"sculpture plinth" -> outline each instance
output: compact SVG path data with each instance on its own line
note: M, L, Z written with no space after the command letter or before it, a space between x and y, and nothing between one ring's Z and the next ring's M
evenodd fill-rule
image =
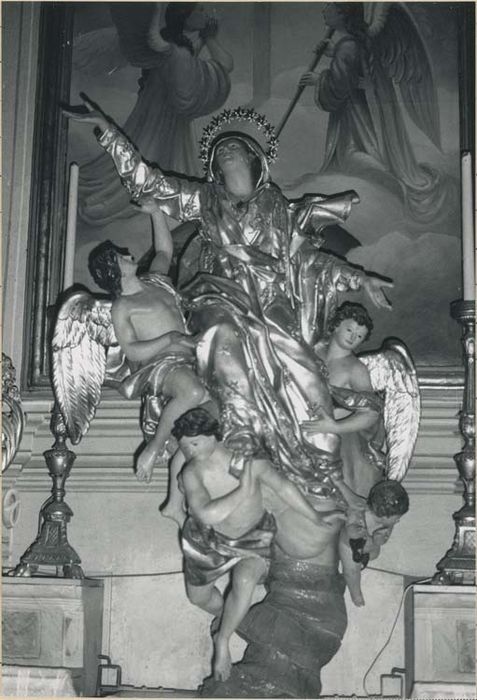
M459 420L459 428L464 440L463 450L454 456L460 478L464 486L464 506L453 515L456 529L452 546L437 566L438 571L434 577L434 583L475 585L475 408L475 392L474 388L475 368L475 301L456 301L451 306L451 316L462 325L462 339L464 354L464 384L463 405Z
M62 417L56 406L53 410L51 425L51 430L55 438L55 442L52 448L44 453L49 473L53 481L53 485L51 495L43 505L40 512L40 525L38 534L35 540L21 557L20 562L12 572L12 576L30 576L36 572L40 566L54 566L58 569L62 568L63 575L68 578L83 578L84 574L80 565L81 561L73 547L68 543L67 534L67 524L74 513L64 500L65 492L65 483L76 457L75 453L67 448L65 443L66 431Z

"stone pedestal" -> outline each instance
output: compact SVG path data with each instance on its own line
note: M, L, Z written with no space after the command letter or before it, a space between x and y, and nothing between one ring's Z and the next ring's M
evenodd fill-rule
M79 694L76 689L81 685L81 672L63 668L33 667L25 666L3 665L2 670L2 696L27 697L75 697Z
M45 578L33 578L29 579L2 577L2 626L3 664L9 666L28 667L33 673L25 674L33 679L41 677L45 696L53 695L58 681L56 676L52 680L52 687L48 690L48 669L67 669L73 686L77 695L93 696L95 691L98 661L102 643L103 581ZM9 677L18 676L11 667L5 671ZM32 671L36 668L38 673Z
M406 697L415 698L475 698L475 586L460 586L426 585L422 584L413 586L406 602L405 641Z

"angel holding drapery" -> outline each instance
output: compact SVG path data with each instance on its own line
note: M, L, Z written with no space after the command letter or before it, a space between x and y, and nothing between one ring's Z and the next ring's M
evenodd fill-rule
M379 350L357 354L358 347L369 338L374 325L365 307L361 304L346 301L338 307L328 322L327 332L314 347L317 355L326 364L334 409L332 414L322 409L314 420L303 422L302 427L305 440L317 434L331 432L340 437L339 451L342 464L342 480L335 483L346 499L348 495L343 484L354 493L363 496L361 501L354 499L343 518L347 522L341 538L347 537L347 545L341 552L346 561L344 572L351 596L356 605L365 605L360 584L362 566L379 555L380 548L389 538L393 528L409 507L407 495L401 484L409 466L417 436L420 412L420 397L416 373L412 359L405 345L396 339L387 339ZM379 490L383 499L382 505L376 508L375 496Z
M325 156L322 171L338 170L350 174L358 174L375 181L400 195L413 219L424 225L445 213L455 189L449 179L429 164L419 163L412 145L402 109L437 149L441 149L438 99L429 56L418 27L405 3L393 2L343 2L326 4L323 14L331 35L326 41L325 56L331 59L329 67L321 71L308 71L301 76L300 86L315 86L315 101L318 107L329 114Z

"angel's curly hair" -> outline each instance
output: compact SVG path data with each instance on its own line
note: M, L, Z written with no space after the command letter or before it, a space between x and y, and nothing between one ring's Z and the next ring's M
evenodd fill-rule
M367 334L365 340L367 340L370 336L374 326L373 322L366 308L362 304L351 302L345 302L339 306L329 321L327 330L330 335L339 325L343 321L350 318L360 325L367 327Z
M178 441L183 437L195 437L200 435L215 436L219 442L222 438L222 434L219 423L206 409L198 407L190 410L183 414L175 421L171 433Z
M118 261L118 255L128 255L128 248L122 248L113 244L110 240L106 240L91 250L88 260L88 268L96 284L102 289L106 291L116 298L120 295L122 290L121 281L121 273Z
M193 47L191 42L188 37L184 35L184 26L187 19L197 6L198 2L171 2L167 5L164 17L165 21L165 26L161 31L161 35L164 40L186 48L193 54Z
M367 500L367 504L371 511L378 517L389 517L395 515L403 515L409 510L409 498L407 493L401 483L395 480L390 479L377 482L370 490Z

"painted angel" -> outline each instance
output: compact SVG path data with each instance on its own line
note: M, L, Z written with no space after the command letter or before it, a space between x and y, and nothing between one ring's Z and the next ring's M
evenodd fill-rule
M147 442L137 456L136 471L138 479L149 482L157 459L166 454L167 443L174 421L185 412L206 400L207 392L195 373L195 342L188 332L179 297L167 275L172 255L172 240L164 217L154 202L144 199L139 206L152 215L156 255L147 274L137 275L137 264L127 250L105 241L90 253L89 268L95 282L112 296L107 300L98 298L86 291L77 291L67 296L59 311L53 337L52 350L53 384L56 398L72 443L77 444L88 430L100 401L103 383L108 378L125 397L142 399L142 429Z
M233 68L233 58L217 39L218 28L217 21L207 14L200 3L185 2L181 3L138 3L133 8L131 3L111 3L110 11L116 30L99 29L80 36L75 42L73 57L75 66L84 74L90 74L95 64L108 65L108 46L111 54L109 60L113 70L118 66L124 65L124 59L142 71L136 104L122 128L148 161L158 163L164 169L198 175L196 147L192 127L193 120L216 110L223 105L230 91L229 74ZM107 156L103 155L81 166L79 189L79 213L82 219L91 226L103 226L115 219L133 217L136 212L118 178L113 165ZM203 46L208 50L209 58L200 56Z
M418 26L405 3L392 2L384 3L341 2L327 3L323 12L325 22L332 32L324 54L331 59L328 69L317 72L309 71L301 77L300 86L315 85L315 102L319 108L329 113L326 149L322 171L337 170L370 178L402 197L411 216L420 223L427 223L442 213L450 192L450 183L436 169L418 162L401 108L437 149L441 149L438 99L429 56Z

